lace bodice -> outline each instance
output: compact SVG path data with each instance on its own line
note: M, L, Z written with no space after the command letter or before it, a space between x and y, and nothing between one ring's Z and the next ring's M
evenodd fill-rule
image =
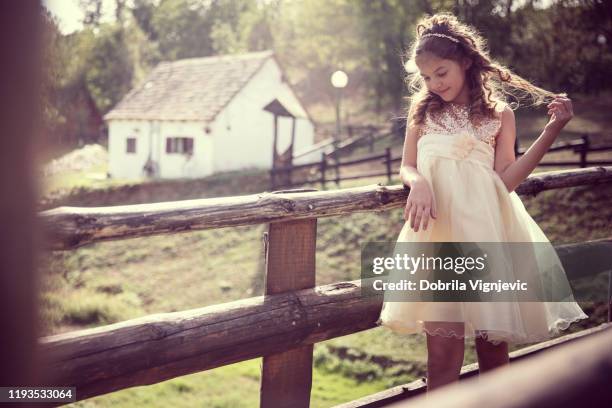
M497 117L479 119L477 123L475 123L469 119L469 110L468 106L454 103L449 103L439 112L433 113L427 112L419 131L419 137L431 133L459 134L466 131L470 134L475 136L479 140L495 148L497 136L501 127L501 112L503 108L502 104L498 104L496 109Z

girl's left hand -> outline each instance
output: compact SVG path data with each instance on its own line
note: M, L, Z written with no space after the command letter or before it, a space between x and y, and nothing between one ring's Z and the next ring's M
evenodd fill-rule
M573 115L573 110L572 101L565 94L561 94L556 96L554 100L547 105L548 109L549 107L547 114L552 115L547 124L545 128L550 128L559 131L572 119Z

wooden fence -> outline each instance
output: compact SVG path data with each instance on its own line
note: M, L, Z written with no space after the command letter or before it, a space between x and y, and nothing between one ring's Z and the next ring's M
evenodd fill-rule
M381 211L401 207L405 202L408 191L402 186L372 185L334 191L280 191L244 196L95 208L62 207L40 213L48 247L54 250L69 250L95 242L177 232L270 223L265 236L266 270L265 295L192 310L151 315L106 326L40 338L41 354L46 358L42 370L45 385L70 386L77 388L77 401L135 386L153 384L173 378L263 356L260 402L261 407L309 407L312 380L313 346L318 342L377 327L376 322L381 309L382 297L362 297L360 280L315 286L315 261L318 218L363 212ZM535 195L544 190L612 182L612 166L546 173L531 176L516 189L516 193ZM606 239L556 247L560 257L572 277L594 275L611 269L604 263L587 271L572 260L587 253L611 253L612 237ZM392 395L379 395L374 401L356 403L350 406L379 406L398 398L398 393L391 390ZM414 385L405 397L423 392L424 384ZM537 350L571 340L567 335L565 340L554 339ZM603 326L584 333L602 330Z
M271 189L288 188L310 184L320 184L322 189L325 189L326 183L335 182L337 187L341 181L377 177L386 177L389 183L395 172L395 166L401 162L401 157L392 157L391 147L387 147L383 154L375 154L349 160L341 161L339 152L344 152L347 146L343 146L342 149L329 154L322 154L320 161L291 166L285 166L272 169L270 173ZM547 152L571 151L578 155L578 160L566 161L545 161L538 164L542 167L561 167L568 166L584 168L590 166L612 165L612 160L588 160L588 154L605 151L612 151L612 145L592 147L589 134L584 134L581 139L565 142L554 143ZM374 171L346 176L341 175L341 169L364 163L371 163ZM366 135L355 142L361 143L373 143L370 135ZM515 145L515 153L517 157L523 155L525 151L518 150ZM328 171L333 171L332 177L328 176ZM388 133L379 137L388 137Z

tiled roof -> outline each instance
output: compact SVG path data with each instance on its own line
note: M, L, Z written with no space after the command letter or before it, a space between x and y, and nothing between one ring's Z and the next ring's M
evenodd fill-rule
M273 54L271 50L260 52L178 60L173 62L163 62L157 65L140 86L133 89L109 112L105 115L103 119L180 120L194 120L210 122L221 111Z

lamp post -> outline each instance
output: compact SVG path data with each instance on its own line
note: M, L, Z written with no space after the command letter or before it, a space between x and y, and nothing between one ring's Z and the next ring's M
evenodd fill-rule
M415 60L409 59L404 62L404 68L407 74L411 75L415 73L418 69L414 61Z
M331 79L331 83L336 89L336 131L334 137L334 147L337 147L337 144L340 139L341 129L341 120L340 113L342 93L342 89L347 86L348 80L348 76L344 71L338 70L332 74Z
M602 78L602 69L603 51L605 47L607 42L607 38L604 34L600 33L597 37L597 42L599 45L599 73L598 77ZM598 97L600 93L601 81L596 87L596 95L598 95Z

